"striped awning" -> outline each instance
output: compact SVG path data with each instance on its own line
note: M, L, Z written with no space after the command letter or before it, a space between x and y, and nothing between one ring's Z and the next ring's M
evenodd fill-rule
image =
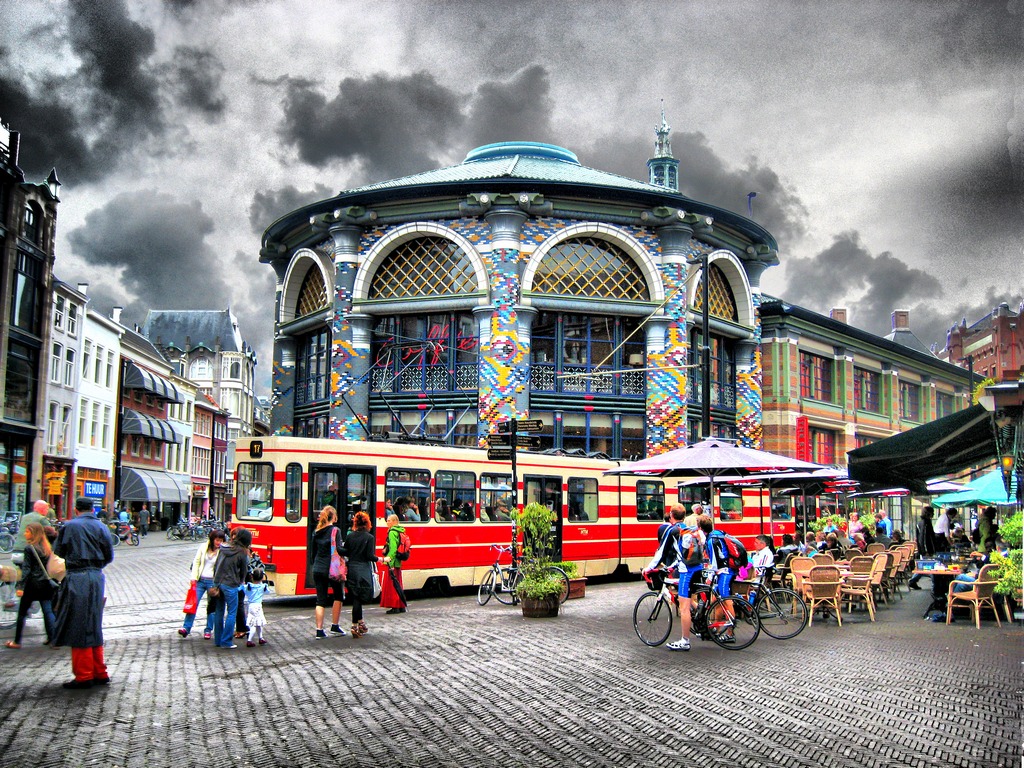
M120 501L139 501L181 503L187 502L189 497L189 488L187 484L170 473L158 470L149 470L130 467L121 467Z
M123 412L121 429L122 434L146 436L162 442L180 444L184 443L184 436L176 430L170 422L163 420L126 408Z
M123 385L125 389L146 391L169 402L181 404L185 402L185 398L181 392L174 384L160 376L142 368L133 362L128 361L125 367Z

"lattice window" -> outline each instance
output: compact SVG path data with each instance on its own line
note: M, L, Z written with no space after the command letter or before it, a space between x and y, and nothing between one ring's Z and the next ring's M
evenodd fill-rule
M738 317L735 298L723 272L715 264L710 264L708 272L710 277L709 290L709 314L726 319L736 321ZM701 311L703 307L703 283L698 285L693 307L695 311Z
M303 282L297 303L296 317L303 317L319 309L326 308L329 304L326 287L320 270L314 266L310 268Z
M590 238L574 238L559 243L545 255L534 277L533 292L584 297L612 298L622 300L649 300L649 292L642 273L631 257L618 247L606 241Z
M468 256L456 243L441 237L421 237L402 243L385 258L374 274L369 291L369 299L390 299L414 296L445 295L473 293L477 288L476 275Z

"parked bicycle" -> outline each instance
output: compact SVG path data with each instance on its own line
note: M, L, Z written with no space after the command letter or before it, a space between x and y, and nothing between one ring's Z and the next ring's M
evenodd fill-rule
M705 583L690 583L691 631L703 639L710 639L723 648L730 650L740 650L749 646L756 640L761 628L753 607L740 596L721 597L713 587L713 573L709 581L705 571ZM656 570L643 574L649 591L640 597L634 606L633 617L634 630L641 641L650 646L658 646L665 642L671 633L675 615L675 580L667 579L665 571Z
M807 605L800 594L788 587L775 587L764 583L763 576L751 590L746 601L753 604L755 614L762 630L774 639L790 639L797 636L807 626L809 615Z
M482 578L478 590L477 600L480 605L486 605L492 596L505 605L516 605L519 601L516 590L522 575L519 560L513 546L491 545L491 549L497 550L496 560ZM559 602L564 603L568 596L569 588L569 578L562 569L553 565L548 565L545 569L550 575L560 580L563 585L559 595ZM512 562L508 565L502 565L500 561L504 553L512 553Z

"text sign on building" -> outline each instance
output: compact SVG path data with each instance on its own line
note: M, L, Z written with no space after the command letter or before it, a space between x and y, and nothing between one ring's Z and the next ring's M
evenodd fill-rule
M795 440L796 458L800 460L807 461L811 461L811 451L810 440L809 421L806 416L798 416L796 420Z
M85 481L83 484L83 495L87 497L98 498L104 498L106 494L106 483L91 481Z

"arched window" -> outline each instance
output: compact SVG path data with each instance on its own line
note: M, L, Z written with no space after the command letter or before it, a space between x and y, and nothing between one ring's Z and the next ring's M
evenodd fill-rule
M295 312L296 318L302 317L329 306L326 286L320 270L313 266L309 270L301 286Z
M24 223L23 234L24 238L34 244L39 245L40 227L40 215L38 209L34 206L30 204L25 207L24 214Z
M192 361L189 370L189 378L193 380L210 378L211 374L209 361L203 356Z
M478 289L475 272L468 256L456 243L441 237L421 237L403 242L385 257L374 273L368 293L369 299L393 299L411 296L455 295L473 293Z
M229 373L229 378L237 380L241 378L241 367L240 362L234 361L230 364Z
M649 300L650 294L643 275L635 261L624 251L608 241L589 237L567 239L557 244L546 253L534 277L532 290L537 293L624 300Z
M733 292L722 270L714 264L709 264L708 274L710 278L709 289L709 314L718 317L733 321L738 321L737 307ZM703 283L698 284L693 306L694 311L703 311Z

